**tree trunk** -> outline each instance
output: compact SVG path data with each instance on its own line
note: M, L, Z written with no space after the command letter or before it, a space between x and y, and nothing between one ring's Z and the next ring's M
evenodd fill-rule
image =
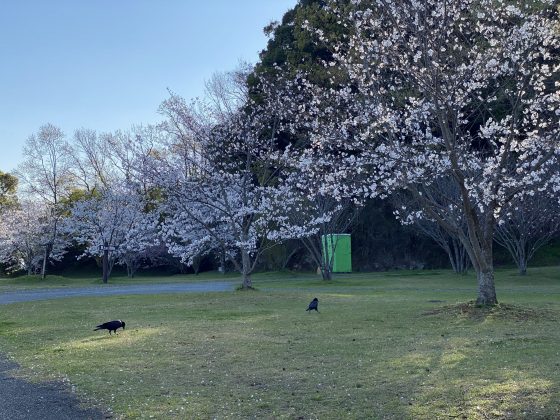
M242 274L243 278L242 289L243 290L253 289L251 277L251 262L249 253L244 249L241 250L242 260Z
M194 257L192 267L195 275L198 275L199 273L200 268L201 258L197 257Z
M227 273L226 272L226 254L224 249L223 248L220 252L220 266L218 270L220 272L223 274Z
M283 262L282 266L282 270L286 270L288 266L288 264L293 256L297 254L300 251L301 247L295 247L286 257Z
M332 280L332 271L328 265L325 267L321 267L321 271L322 279L326 281L328 281Z
M452 264L455 274L465 274L467 270L468 264L467 260L468 256L464 247L459 240L452 238L451 241L451 245L449 248L452 255L449 259L452 259Z
M466 274L467 273L469 264L468 263L468 256L463 253L458 259L458 267L456 273L462 275Z
M108 283L109 269L109 260L108 262L109 256L109 251L108 246L105 242L104 246L103 255L102 268L103 266L103 283L106 284Z
M134 278L135 272L136 272L136 268L134 262L128 262L126 263L127 273L127 277L130 278Z
M478 297L476 303L478 305L494 305L498 303L495 288L493 268L491 266L490 269L485 269L477 272L478 288Z
M57 221L55 217L55 219L52 235L51 238L51 242L46 245L45 250L44 258L43 260L41 276L41 277L43 281L46 277L47 262L54 247L54 244L57 237ZM55 201L55 206L56 204L56 199Z
M487 234L486 238L478 243L479 247L473 246L471 260L477 276L478 288L478 296L476 302L477 305L494 305L498 304L495 287L493 261L493 243L491 235Z
M486 239L480 242L480 246L474 254L477 257L473 263L477 276L478 288L478 297L476 301L476 305L495 305L498 303L496 294L494 277L493 258L493 242L491 234L487 234Z
M466 274L469 268L469 264L470 262L468 254L465 248L459 242L460 250L460 261L461 267L460 265L461 274Z
M49 256L50 250L50 246L48 245L45 246L45 251L42 266L41 275L41 279L44 280L45 280L46 276L46 269L47 263Z
M528 261L526 249L527 249L527 242L524 237L519 240L518 247L518 254L517 263L520 275L526 275L527 271L527 261Z
M523 276L527 274L527 261L526 259L522 259L518 262L519 274Z
M450 254L452 253L448 253L448 257L450 261L452 268L452 269L455 274L459 274L460 272L455 259L453 255Z
M461 240L464 246L465 250L468 254L472 265L477 275L478 291L478 296L476 302L477 305L495 305L498 303L496 294L494 278L493 257L493 231L492 226L487 225L484 233L474 227L474 218L468 222L473 222L469 229L469 236L463 236Z
M323 280L329 281L332 280L332 273L334 260L334 256L336 248L336 244L332 238L332 234L330 237L330 253L326 250L329 250L327 239L327 235L322 235L321 237L323 241L322 245L323 253L321 271Z

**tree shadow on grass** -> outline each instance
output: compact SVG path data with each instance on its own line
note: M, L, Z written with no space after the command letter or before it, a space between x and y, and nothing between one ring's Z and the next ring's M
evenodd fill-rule
M496 418L560 418L560 407L558 400L560 389L560 380L552 366L557 354L554 345L556 337L547 333L560 320L560 311L540 308L530 308L519 305L501 304L490 307L477 306L474 301L452 305L447 305L427 311L421 315L441 321L432 325L441 325L446 334L441 334L421 350L403 354L392 361L394 367L407 374L414 400L409 403L407 417L414 418L471 418L475 419Z

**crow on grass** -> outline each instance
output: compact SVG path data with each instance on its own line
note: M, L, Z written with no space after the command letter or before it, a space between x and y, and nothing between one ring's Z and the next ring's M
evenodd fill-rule
M316 298L314 298L310 303L307 309L305 310L308 311L314 310L318 312L318 299Z
M120 328L125 329L125 322L121 320L114 320L99 325L93 330L95 331L105 329L107 329L111 336L111 332L114 331L116 335L117 333L117 329Z

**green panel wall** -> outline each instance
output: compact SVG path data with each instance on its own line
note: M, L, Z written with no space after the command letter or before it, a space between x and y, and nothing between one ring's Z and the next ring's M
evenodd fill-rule
M333 268L332 273L344 273L352 271L351 256L351 234L330 234L322 236L322 245L323 257L330 258L334 250Z

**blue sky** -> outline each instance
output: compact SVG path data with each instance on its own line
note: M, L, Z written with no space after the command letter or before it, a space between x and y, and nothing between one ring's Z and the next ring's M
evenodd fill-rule
M19 0L2 2L0 24L0 171L12 171L22 159L21 150L27 137L46 123L58 125L70 138L75 130L82 127L103 131L129 128L133 124L158 122L157 107L167 97L167 87L187 98L201 95L205 81L215 72L233 70L241 59L256 63L259 51L265 48L267 40L261 29L272 20L280 20L284 13L296 4L298 0L103 0L87 1L65 0Z

